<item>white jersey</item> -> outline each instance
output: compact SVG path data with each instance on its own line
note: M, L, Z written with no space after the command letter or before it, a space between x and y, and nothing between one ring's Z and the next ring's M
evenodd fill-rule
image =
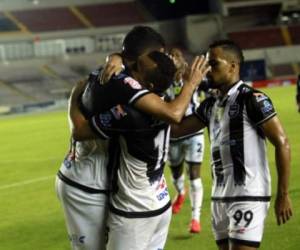
M110 206L111 211L115 214L129 218L138 218L155 216L163 213L170 207L171 203L163 171L168 152L170 126L163 122L154 119L149 115L144 114L132 108L124 106L113 109L109 112L93 117L90 123L93 129L100 137L107 138L113 136L117 133L121 136L119 137L120 149L120 155L115 158L119 160L117 164L115 183L116 187L115 192L112 192Z
M266 201L270 200L271 191L270 186L270 176L266 151L265 138L259 125L270 119L276 115L271 100L264 94L246 85L241 80L231 88L227 95L222 99L212 97L205 100L200 106L195 114L202 122L208 126L209 130L211 145L211 153L213 180L212 199L224 201L248 201L257 200Z
M87 190L91 189L91 192L99 190L107 190L108 186L107 174L108 154L108 141L98 139L96 140L91 140L80 142L76 142L76 148L74 160L70 152L65 158L58 173L58 177L62 180L67 183L74 184L73 186L83 189L87 186Z

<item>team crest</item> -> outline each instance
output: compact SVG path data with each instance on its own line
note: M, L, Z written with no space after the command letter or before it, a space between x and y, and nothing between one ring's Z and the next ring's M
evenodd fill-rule
M265 100L269 98L268 97L261 93L256 93L252 94L255 96L257 102L260 102Z
M230 105L229 110L229 112L228 113L230 118L234 118L237 117L237 116L239 112L239 105L237 104L232 104L234 105Z
M142 89L142 87L139 82L130 77L126 77L124 80L125 83L130 85L133 89Z

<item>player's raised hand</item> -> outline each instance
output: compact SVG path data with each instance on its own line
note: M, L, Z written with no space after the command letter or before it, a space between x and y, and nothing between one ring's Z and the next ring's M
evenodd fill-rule
M291 201L288 194L280 195L278 194L276 198L275 205L275 213L277 221L277 224L280 225L285 223L291 218L292 214L292 210Z
M188 72L185 77L185 82L192 84L192 85L194 88L198 87L198 86L206 75L211 69L211 67L207 64L208 60L205 56L201 55L202 56L196 56L190 68L189 67L187 72Z
M74 94L78 95L83 92L87 83L87 80L85 79L81 79L83 80L80 80L76 83L71 92L71 95L75 95Z
M102 84L108 82L113 75L117 75L120 74L121 71L124 70L124 66L123 64L122 57L118 54L112 54L106 58L106 62L101 73L99 77L99 83Z

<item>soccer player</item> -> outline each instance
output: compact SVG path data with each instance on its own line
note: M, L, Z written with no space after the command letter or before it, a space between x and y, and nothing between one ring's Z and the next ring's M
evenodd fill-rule
M56 190L64 212L68 234L72 249L77 250L91 249L106 250L106 221L108 209L108 185L107 172L108 156L109 152L108 147L108 141L104 141L99 139L95 139L81 142L75 142L72 138L70 151L65 158L56 177ZM71 131L73 126L72 117L69 111L69 116Z
M203 197L203 188L200 176L200 170L204 152L204 139L203 130L199 130L193 134L179 138L170 138L170 142L169 159L174 185L177 192L177 195L172 205L172 210L173 214L177 214L180 211L185 199L184 172L184 162L187 162L190 184L189 192L192 210L191 221L189 227L189 231L192 233L199 233L201 229L200 220L200 216ZM171 99L174 99L180 92L183 85L183 79L187 69L187 63L181 51L177 48L171 48L170 54L174 61L177 70L174 81L168 90L168 94ZM199 105L200 91L199 87L194 93L185 115L187 116L193 113Z
M114 146L114 139L110 141L93 140L81 142L76 142L72 139L72 144L70 152L66 157L58 173L56 184L57 192L63 207L69 236L73 249L105 249L105 229L107 214L107 194L110 187L110 183L107 176L107 165L111 166L110 155ZM161 36L151 28L147 27L135 27L126 37L124 43L126 46L126 54L128 57L135 58L141 54L148 50L160 49L164 47L164 42ZM73 125L78 123L79 118L69 113L69 118L71 130L76 133L78 127ZM135 42L135 46L127 46L128 41ZM145 93L150 92L144 89L139 89ZM125 92L122 92L123 96L127 96ZM95 77L94 73L89 78ZM133 90L138 92L139 90Z
M116 106L109 111L92 117L89 123L82 117L82 121L74 137L84 139L89 139L98 136L103 139L119 134L120 154L116 156L117 164L114 175L117 179L113 179L113 192L110 199L110 211L108 220L109 234L108 249L119 250L123 249L140 250L163 249L166 239L171 216L171 203L163 173L164 165L167 157L170 127L167 123L160 121L129 106ZM162 53L154 51L139 58L137 65L137 71L132 74L152 91L160 96L167 89L172 81L176 69L171 59ZM77 94L73 96L73 115L78 117L82 116L75 102L80 95L80 87ZM123 73L113 78L125 78L137 87L138 82Z
M297 79L297 83L295 84L297 84L296 91L296 100L299 114L300 112L300 74L299 74Z
M189 75L190 79L185 82L179 95L172 102L165 102L156 94L148 91L146 87L139 88L130 83L125 83L121 81L113 80L101 86L98 81L100 72L96 71L92 74L85 91L82 96L82 109L86 117L90 117L93 115L107 110L118 104L129 104L146 113L155 115L156 118L169 122L179 122L182 118L189 104L191 98L200 81L210 69L206 64L206 59L203 56L194 58L197 65ZM127 34L123 43L122 58L126 67L125 73L131 76L131 72L136 69L136 63L138 55L146 54L154 50L163 51L165 46L163 39L159 34L149 27L145 26L136 26ZM108 93L114 93L114 95L106 94ZM197 69L201 68L201 72ZM198 74L193 73L198 72Z
M275 212L278 225L287 222L292 215L292 211L288 188L290 171L290 148L287 137L277 116L270 98L265 94L246 85L240 78L240 68L243 61L243 54L239 47L230 40L223 40L210 44L209 55L209 63L212 68L207 77L211 82L211 86L218 89L219 94L215 97L208 98L203 102L194 114L184 119L181 124L172 126L174 136L182 136L199 130L207 126L211 143L211 155L213 180L212 195L212 226L216 242L220 250L234 249L243 250L252 250L258 248L262 239L264 223L268 210L271 196L271 183L267 158L265 138L267 138L275 148L275 154L278 180L275 204Z

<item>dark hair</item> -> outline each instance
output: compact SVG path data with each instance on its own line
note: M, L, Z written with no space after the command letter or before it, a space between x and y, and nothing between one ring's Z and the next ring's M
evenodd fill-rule
M136 61L138 57L139 56L146 52L146 50L151 49L156 50L160 48L165 47L165 42L163 38L160 34L150 27L146 26L135 26L125 37L123 41L123 45L122 52L123 57L129 60Z
M153 51L148 54L148 57L152 59L151 60L157 64L157 68L156 66L147 76L147 79L144 79L148 82L152 83L154 86L152 90L153 92L158 93L162 93L166 91L170 86L174 80L175 75L176 71L176 68L171 58L165 54L157 51Z
M244 62L244 58L243 53L241 49L236 43L231 40L227 40L229 39L225 40L220 40L216 41L209 46L210 50L211 49L219 47L228 52L234 55L240 65L241 66Z

